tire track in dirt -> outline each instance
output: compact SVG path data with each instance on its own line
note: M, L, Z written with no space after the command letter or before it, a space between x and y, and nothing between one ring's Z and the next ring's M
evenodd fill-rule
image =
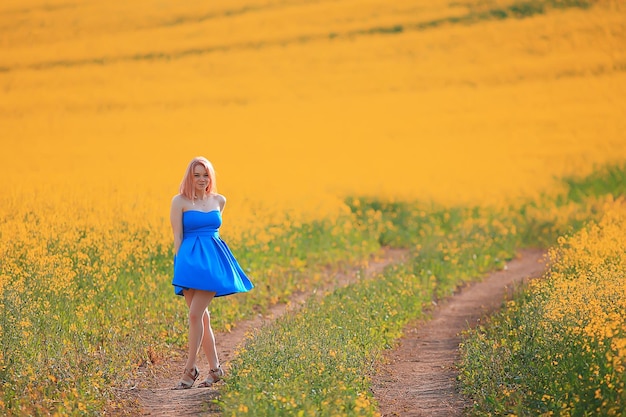
M461 332L478 324L482 318L500 308L503 302L517 285L530 279L540 277L545 270L545 250L522 250L515 259L508 263L505 269L490 274L482 281L469 284L434 308L430 317L411 324L405 330L396 348L386 354L384 364L379 367L372 379L374 395L379 404L382 417L400 416L405 417L448 417L461 416L469 405L457 390L456 373L455 365L459 357L458 347L461 340Z
M186 351L175 351L172 357L157 361L157 364L140 369L139 374L142 380L129 393L138 405L137 414L163 417L186 416L217 416L221 413L215 402L219 397L219 383L212 387L174 391L170 389L179 380L185 361ZM409 250L385 248L382 254L371 260L365 268L356 268L344 273L337 273L332 284L319 289L295 294L288 303L273 306L265 316L258 316L252 319L240 322L230 332L216 333L216 342L219 356L223 366L228 373L229 362L235 355L236 349L244 341L246 334L275 320L288 312L296 311L311 297L320 297L327 292L376 275L382 272L386 266L404 261ZM206 358L202 355L198 365L201 371L199 381L206 377L207 364L202 361Z

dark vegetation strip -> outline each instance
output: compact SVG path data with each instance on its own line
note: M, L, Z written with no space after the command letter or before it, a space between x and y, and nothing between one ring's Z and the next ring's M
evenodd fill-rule
M546 13L551 9L581 8L586 9L592 6L591 1L581 0L551 0L549 1L531 1L516 3L510 6L482 11L471 12L461 16L452 16L413 24L401 25L396 25L372 28L364 30L352 31L341 35L337 34L331 34L330 38L345 37L351 37L357 35L388 34L397 34L406 31L434 29L444 25L451 25L460 24L469 25L492 20L517 19L523 19Z
M79 4L75 3L66 3L62 4L43 4L39 6L32 6L32 5L27 8L23 8L7 9L1 11L5 16L12 15L26 15L31 14L34 12L54 12L60 10L77 8ZM13 16L14 18L17 16Z
M192 24L201 23L205 21L210 20L225 18L242 15L250 13L263 12L265 11L297 6L317 2L317 0L299 0L301 1L281 2L272 3L256 6L248 6L232 9L228 9L206 14L189 16L180 16L174 19L162 23L156 26L174 26L192 23Z
M274 41L245 42L226 45L220 45L201 48L193 48L172 52L153 52L115 57L85 58L87 59L50 61L21 66L0 66L0 72L9 72L19 70L44 70L59 67L73 67L89 65L109 65L122 62L143 61L167 61L185 58L191 56L202 55L220 52L261 49L266 47L283 46L308 43L318 41L340 39L348 39L360 36L383 35L392 35L410 31L420 31L437 28L444 25L452 25L459 24L470 25L492 20L517 19L527 18L546 13L551 9L581 8L586 9L592 6L593 2L589 0L551 0L547 1L531 1L516 3L507 7L473 12L460 16L454 16L406 25L401 24L348 31L342 33L332 32L328 34L306 35ZM240 14L251 10L245 9L231 11L235 14ZM171 21L172 26L179 21Z

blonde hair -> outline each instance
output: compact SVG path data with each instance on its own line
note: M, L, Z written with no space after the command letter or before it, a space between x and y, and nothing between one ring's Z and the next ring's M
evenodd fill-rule
M200 165L204 167L209 176L209 183L205 190L205 193L212 194L217 192L215 171L210 161L204 157L198 156L191 160L187 168L184 176L180 185L180 194L193 201L195 195L195 191L193 183L194 177L194 170L196 166Z

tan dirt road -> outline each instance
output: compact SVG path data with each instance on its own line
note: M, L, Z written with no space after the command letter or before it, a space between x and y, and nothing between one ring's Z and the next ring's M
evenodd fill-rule
M543 276L545 268L544 250L524 250L514 259L507 264L506 269L492 273L481 282L471 283L433 309L430 319L416 322L407 327L397 347L387 353L385 364L380 367L373 379L374 396L378 400L382 417L450 417L461 416L469 405L457 391L455 364L459 357L458 347L461 340L461 332L478 324L482 318L498 309L516 286L529 279Z

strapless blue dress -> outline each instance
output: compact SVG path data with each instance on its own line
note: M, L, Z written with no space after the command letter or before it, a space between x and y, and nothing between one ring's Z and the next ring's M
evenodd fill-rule
M190 210L183 212L183 238L177 255L174 259L174 275L172 284L177 295L183 295L183 289L195 289L215 292L217 297L249 291L253 286L225 242L220 239L218 230L222 223L221 211L217 210L206 212Z

